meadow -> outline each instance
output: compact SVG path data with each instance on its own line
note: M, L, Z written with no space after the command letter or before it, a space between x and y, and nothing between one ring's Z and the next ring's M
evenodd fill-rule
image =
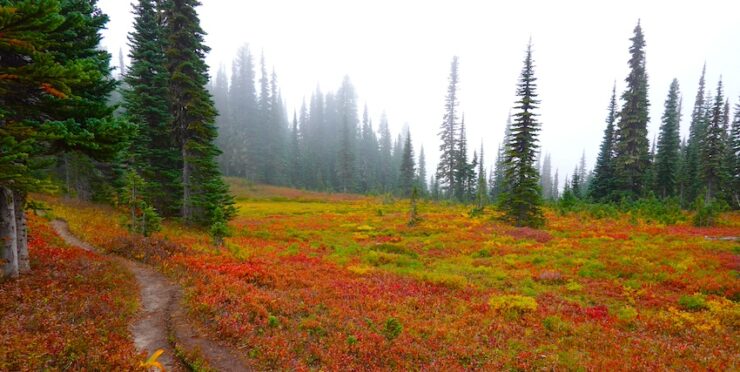
M51 207L51 215L66 219L75 234L105 250L151 263L184 287L186 305L193 320L250 357L256 369L307 370L363 370L570 369L603 370L698 369L731 370L738 368L740 317L740 245L729 237L740 236L740 213L724 213L717 228L693 228L689 219L668 226L625 215L599 219L583 213L560 214L550 209L545 212L548 223L544 229L514 228L497 220L498 213L489 208L483 214L471 215L467 206L420 201L420 222L412 227L407 226L409 201L389 198L317 193L267 186L255 186L230 178L231 192L236 195L240 215L230 223L231 235L222 247L213 246L207 233L169 222L151 239L131 238L121 223L123 214L114 208L39 195L33 198ZM32 236L44 233L43 222L33 223ZM34 248L31 255L50 254Z

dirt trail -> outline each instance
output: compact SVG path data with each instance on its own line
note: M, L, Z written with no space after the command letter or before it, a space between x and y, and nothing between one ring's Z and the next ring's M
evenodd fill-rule
M241 358L227 346L209 339L202 330L193 327L187 319L187 313L180 305L182 294L181 289L156 270L147 265L115 256L109 256L123 265L134 274L140 289L140 296L142 307L141 315L130 327L136 348L150 355L158 349L165 350L158 360L167 371L182 371L187 369L175 355L175 351L168 339L170 329L178 346L189 352L195 352L205 359L209 366L219 371L247 371L252 370L247 362ZM79 239L70 232L67 223L61 220L53 220L52 225L55 230L67 243L89 251L100 253L95 247Z

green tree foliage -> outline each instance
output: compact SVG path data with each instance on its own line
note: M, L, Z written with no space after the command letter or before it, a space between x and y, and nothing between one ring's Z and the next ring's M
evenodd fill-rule
M179 197L181 193L180 176L177 165L181 162L180 152L173 138L170 124L172 119L168 97L168 73L166 66L164 27L158 3L152 0L140 0L133 6L134 22L134 31L129 34L129 39L131 64L125 77L124 104L129 121L137 127L137 135L132 144L131 154L133 166L139 170L146 181L147 188L142 193L157 209L170 216L177 215L179 204Z
M130 170L124 175L125 181L122 197L122 201L128 210L128 222L127 226L129 231L149 237L152 233L160 231L162 218L157 214L156 209L148 204L145 199L145 194L149 188L144 179L136 171Z
M732 174L730 186L732 203L730 204L736 209L740 209L740 103L735 105L735 111L730 134L729 147L728 151L730 155L731 162L728 167Z
M631 57L629 61L630 73L626 79L627 87L622 95L623 105L619 115L619 120L616 132L615 157L616 191L622 196L634 199L639 197L643 194L645 186L644 177L649 165L649 143L647 136L648 110L649 106L648 95L648 83L645 65L645 41L639 21L635 28L630 49Z
M538 227L544 225L544 218L541 208L541 199L539 185L539 176L534 166L535 157L538 151L538 134L541 129L536 117L536 111L538 104L536 89L536 81L532 56L532 47L530 42L527 48L524 64L517 88L518 100L515 107L514 122L511 128L511 137L508 143L504 162L505 170L505 182L508 188L501 198L500 206L504 212L504 218L517 226L523 226Z
M655 163L655 174L656 180L655 184L656 194L662 198L673 197L677 195L677 178L679 165L680 147L679 124L680 120L679 101L680 94L678 81L674 79L670 86L668 95L665 102L657 148L657 153Z
M681 195L683 205L693 202L700 193L701 185L701 170L700 166L701 148L706 128L705 86L706 64L702 70L697 93L692 113L684 159L684 166L682 170L681 179L683 182L683 192Z
M408 197L412 195L412 189L415 189L415 182L416 168L410 131L406 133L402 155L399 175L399 191L401 195Z
M722 127L724 115L724 98L723 94L722 81L720 80L718 84L716 97L711 112L711 118L706 129L706 134L701 149L701 165L702 173L705 189L705 203L709 205L715 197L721 196L722 192L722 180L726 178L725 150L725 133Z
M457 151L457 139L459 127L458 118L458 85L459 81L458 72L458 57L454 56L451 64L449 82L445 104L444 116L439 132L440 142L440 160L437 167L436 178L440 184L443 191L447 196L452 196L457 187L456 166L458 158Z
M232 199L217 167L216 158L220 153L213 143L217 135L214 123L216 113L212 99L206 88L208 80L208 69L204 59L209 49L203 42L204 35L195 8L199 3L194 0L171 0L166 9L167 25L166 30L167 50L167 67L170 77L169 91L172 119L172 129L176 136L181 153L182 171L182 201L181 216L185 222L206 226L212 224L216 210L221 209L227 220L235 214Z

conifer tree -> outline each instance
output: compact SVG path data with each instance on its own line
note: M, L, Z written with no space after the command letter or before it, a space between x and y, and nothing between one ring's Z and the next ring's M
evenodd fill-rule
M684 173L682 178L685 182L685 190L683 200L683 204L692 203L700 193L701 185L701 170L700 166L701 148L706 128L706 98L705 85L706 65L704 65L701 76L693 110L692 112L688 138L686 148Z
M722 82L720 79L717 89L717 93L712 110L711 118L706 129L706 133L705 140L701 149L701 164L702 174L705 185L705 204L709 204L714 198L721 194L721 182L724 176L725 166L724 162L725 146L723 139L724 134L722 128L724 100Z
M211 226L216 210L220 209L227 220L235 214L232 197L229 195L227 186L223 181L215 159L220 153L213 143L217 135L214 123L216 112L210 95L206 89L208 78L208 68L204 61L205 55L210 49L203 43L204 34L195 8L200 3L195 0L170 0L166 10L167 24L166 33L167 47L166 51L167 67L170 77L169 89L173 131L176 136L181 153L182 175L182 191L181 216L186 223L193 223L203 226Z
M552 183L551 160L551 155L547 153L544 157L541 174L541 180L540 184L543 198L547 200L552 200Z
M289 160L290 164L289 169L289 173L290 184L294 187L299 187L303 185L302 171L301 166L301 159L302 155L300 143L300 135L297 114L294 110L292 125L290 135L290 149Z
M505 177L505 159L508 146L510 141L512 121L511 120L511 114L508 115L502 144L499 146L495 165L493 173L493 181L491 184L491 199L494 201L498 201L499 196L507 190L507 186L504 179Z
M614 188L614 155L616 138L615 123L617 119L616 84L614 85L610 102L606 122L607 124L602 141L594 170L594 176L593 181L590 186L589 193L592 199L599 201L607 199Z
M428 193L428 187L426 182L427 176L425 155L423 146L421 146L418 159L417 170L417 179L416 183L420 194L422 197L426 197Z
M402 152L400 169L399 174L400 174L399 183L399 191L401 195L407 197L411 195L412 191L415 187L415 178L416 170L412 144L410 132L407 132Z
M179 202L177 197L181 192L178 168L180 154L171 134L168 94L168 73L165 65L166 59L164 52L163 25L156 2L150 0L140 0L134 6L134 31L130 33L129 40L131 64L125 79L127 88L124 92L124 106L129 119L137 128L137 136L132 145L133 167L142 174L146 182L146 190L142 190L142 195L158 210L167 215L176 215Z
M457 189L456 166L458 158L457 154L458 118L458 107L459 105L457 92L459 80L458 75L458 57L454 56L451 64L447 94L445 101L445 107L443 121L439 131L440 141L440 160L437 167L436 178L440 185L444 194L448 197L452 197Z
M481 211L483 210L488 201L488 188L486 175L484 161L484 152L483 143L481 142L480 154L480 158L478 160L477 181L476 194L476 208Z
M454 170L455 187L453 189L455 199L460 202L467 202L469 198L470 164L467 157L467 139L464 114L463 113L459 129L459 133L456 138L455 145L455 158L453 166Z
M379 128L379 151L381 171L379 177L380 183L383 187L382 191L387 193L392 190L393 181L392 158L392 140L387 117L384 112L381 116Z
M627 86L622 96L623 106L619 114L619 120L616 132L615 157L616 190L623 196L635 199L640 197L644 191L645 186L644 177L649 165L649 143L647 135L648 110L649 106L648 95L648 83L645 65L645 41L639 21L634 30L634 35L630 49L631 57L629 61L630 72L626 80Z
M515 119L511 129L511 136L506 153L504 164L505 168L505 182L508 189L502 196L500 205L504 212L504 218L517 226L523 226L538 227L544 224L539 186L539 176L534 166L535 157L538 151L538 134L540 130L540 125L536 118L536 110L539 102L536 91L536 81L532 56L531 40L528 45L523 67L517 90L518 100L515 107Z
M729 167L732 175L731 182L731 193L732 201L731 205L736 209L740 209L740 102L735 107L735 112L731 128L729 152L730 152L732 161Z
M657 148L657 152L655 164L656 188L657 193L660 197L664 198L676 196L680 149L679 122L680 115L679 106L679 86L678 82L675 78L670 86L668 95L665 102Z

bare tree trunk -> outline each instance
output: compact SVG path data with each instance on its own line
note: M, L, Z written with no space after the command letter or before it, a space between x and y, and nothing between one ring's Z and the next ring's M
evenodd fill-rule
M27 220L25 212L25 207L27 196L25 192L19 191L13 191L15 214L17 241L18 260L19 272L22 273L30 272L30 263L28 249L28 235Z
M5 187L0 187L0 248L2 251L0 266L1 270L0 277L9 277L14 278L19 276L16 223L14 201L12 191Z
M182 148L181 148L183 164L182 177L183 188L182 215L183 220L187 223L190 223L192 219L192 210L190 196L190 167L188 159L188 154L186 141L183 141Z

